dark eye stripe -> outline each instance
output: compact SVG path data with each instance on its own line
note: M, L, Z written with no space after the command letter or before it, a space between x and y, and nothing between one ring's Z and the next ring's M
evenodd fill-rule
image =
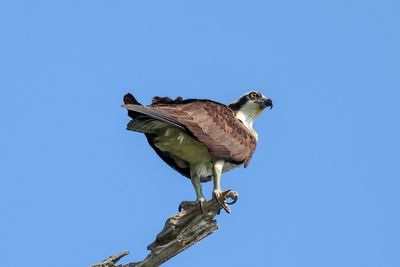
M229 106L232 110L237 111L244 105L246 104L249 98L249 96L247 95L242 96L237 102L236 102L229 105Z

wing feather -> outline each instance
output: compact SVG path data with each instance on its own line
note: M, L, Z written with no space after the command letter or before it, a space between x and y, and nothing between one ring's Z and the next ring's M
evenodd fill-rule
M135 103L127 103L123 106L128 109L130 115L133 119L131 124L130 129L147 133L154 133L149 131L161 126L160 122L176 127L184 131L199 141L206 146L212 156L218 159L223 159L228 162L236 164L248 164L256 147L256 139L249 130L245 127L241 121L236 118L233 111L225 105L213 101L196 99L184 100L180 98L173 100L169 98L159 98L148 106L142 106ZM164 158L165 162L171 159ZM150 125L146 126L147 122Z
M171 105L153 105L154 108L172 115L181 124L195 137L208 148L209 152L215 157L237 164L245 163L247 165L256 147L256 139L244 125L241 121L236 118L233 111L227 106L212 101L202 100L194 100L188 103L184 101L182 103Z
M129 104L127 105L122 105L130 111L134 111L134 112L146 115L154 119L156 119L170 124L185 131L186 131L185 127L178 121L172 116L165 112L161 112L157 110L142 106Z

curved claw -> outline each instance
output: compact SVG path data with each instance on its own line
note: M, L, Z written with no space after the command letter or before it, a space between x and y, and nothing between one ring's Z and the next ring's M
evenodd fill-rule
M234 198L233 199L231 202L226 202L226 204L231 205L235 203L236 203L238 198L236 197Z
M229 215L231 212L231 210L229 206L225 201L221 206Z
M227 202L228 205L232 205L232 204L236 203L239 197L238 193L233 191L231 191L225 196L231 198L232 200L231 202Z
M220 195L216 196L218 195L214 192L212 193L213 197L214 198L215 198L218 204L221 206L222 204L219 199L220 197Z
M202 215L204 212L204 206L205 200L198 200L196 201L182 201L179 206L178 209L179 212L181 212L185 210L187 210L196 206L197 205L198 205Z
M198 201L199 206L201 214L204 214L204 201Z
M225 199L226 195L223 195L223 197L220 193L217 197L217 195L214 191L213 193L213 196L216 200L220 207L224 209L228 214L232 211L231 210L228 204L225 200L222 202L220 201L220 197L221 198Z

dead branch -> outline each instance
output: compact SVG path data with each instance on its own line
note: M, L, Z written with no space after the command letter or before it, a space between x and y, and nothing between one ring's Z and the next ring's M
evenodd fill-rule
M221 207L214 198L204 204L202 213L199 206L189 207L183 207L183 211L179 212L171 217L167 219L164 227L161 232L157 235L156 240L146 248L151 251L143 261L134 263L130 263L122 265L116 265L119 260L130 253L125 251L109 257L101 262L90 267L157 267L191 246L200 241L217 230L218 226L214 217L219 214ZM228 198L237 198L230 189L223 192L219 200L223 202Z

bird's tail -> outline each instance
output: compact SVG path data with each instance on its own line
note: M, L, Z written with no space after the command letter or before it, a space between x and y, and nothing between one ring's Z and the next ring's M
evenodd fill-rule
M133 95L129 93L127 93L123 98L124 103L123 107L127 108L128 110L128 116L132 118L132 119L127 125L127 129L133 131L144 133L154 133L154 131L158 128L157 125L153 125L158 121L152 119L152 118L142 113L137 111L138 106L144 106L140 103L139 103Z
M130 104L137 105L141 105L131 93L127 93L123 98L124 104L126 105Z
M132 105L139 106L143 106L142 104L138 102L134 96L130 93L127 93L123 98L124 104L126 104L121 106L125 107L125 105ZM128 109L128 116L132 118L133 119L137 118L139 115L139 113L133 111Z

